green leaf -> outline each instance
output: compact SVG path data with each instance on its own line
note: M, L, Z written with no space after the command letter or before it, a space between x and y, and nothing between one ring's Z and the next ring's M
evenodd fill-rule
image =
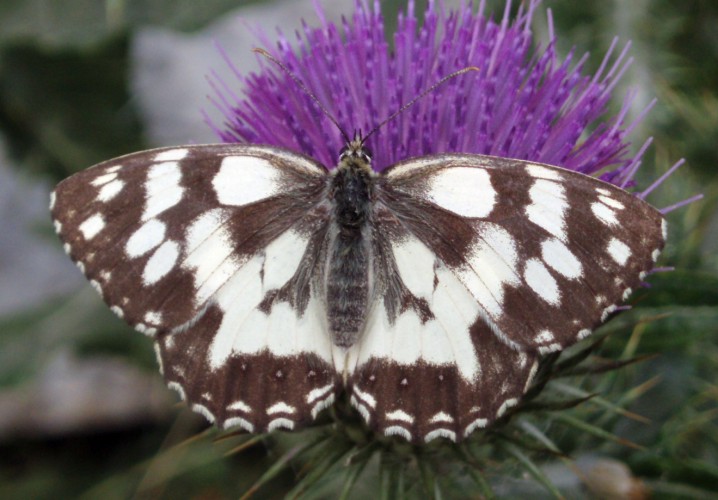
M51 50L33 43L16 43L0 47L0 128L4 129L11 154L18 160L17 164L36 172L48 173L57 180L105 159L140 149L144 146L137 114L126 86L129 79L128 38L121 36L82 50L71 49Z
M714 489L709 490L696 487L692 485L677 483L670 481L644 481L652 493L652 497L657 500L664 499L679 500L683 499L688 500L715 500L716 494Z
M78 46L96 43L127 29L149 24L160 25L176 29L193 30L201 27L218 16L236 8L240 5L236 0L205 0L201 2L189 0L64 0L60 2L53 0L3 0L0 4L0 43L9 40L25 39L30 37L40 40L44 44L59 46ZM244 0L241 5L260 3L256 0Z
M644 294L640 303L641 307L667 305L673 306L682 305L693 307L702 306L718 306L718 276L709 272L684 269L677 269L671 272L658 273L650 278L651 286L650 293Z

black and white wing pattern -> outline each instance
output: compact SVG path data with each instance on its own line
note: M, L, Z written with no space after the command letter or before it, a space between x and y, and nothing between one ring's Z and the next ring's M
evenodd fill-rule
M387 435L400 435L413 442L425 442L441 436L457 441L498 418L523 395L535 372L538 356L564 348L589 334L637 287L654 264L665 242L666 223L659 212L637 197L594 178L555 167L516 160L474 155L441 155L406 161L394 166L377 180L377 198L374 209L374 248L377 295L362 342L352 349L350 364L351 401L369 424Z
M303 156L270 147L235 145L210 145L159 149L137 153L99 164L62 182L52 195L51 208L56 228L67 251L114 312L140 331L154 338L158 358L167 381L197 411L224 428L238 426L250 432L297 428L315 418L319 411L332 403L341 385L333 364L331 341L326 334L326 314L312 278L314 269L324 254L329 208L326 201L327 171L323 166Z
M299 428L311 421L344 390L369 425L383 434L422 443L441 437L459 441L502 416L526 392L542 355L559 350L586 336L624 301L654 264L664 244L666 224L659 212L632 194L588 176L546 165L478 155L437 155L399 163L382 174L372 174L362 141L353 141L334 173L307 157L272 147L236 145L187 146L141 152L97 165L62 182L53 193L52 214L66 250L115 313L154 340L166 381L197 411L222 428L238 426L249 432Z

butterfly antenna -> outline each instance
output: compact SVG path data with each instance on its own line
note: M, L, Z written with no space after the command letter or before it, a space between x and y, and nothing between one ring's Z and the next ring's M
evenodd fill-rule
M448 81L454 78L470 71L479 71L479 67L469 66L445 76L440 80L422 92L391 115L373 128L367 135L362 138L362 144L372 135L387 123L415 104L419 100L439 87Z
M253 48L252 51L263 56L275 64L293 80L303 92L315 102L322 112L339 130L347 144L349 144L350 140L348 136L336 120L322 104L318 99L304 84L286 65L273 56L267 51L261 48Z

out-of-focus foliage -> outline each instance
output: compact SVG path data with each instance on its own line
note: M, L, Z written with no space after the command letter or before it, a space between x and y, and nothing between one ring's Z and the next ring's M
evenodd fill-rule
M130 31L144 25L159 25L185 31L198 29L222 14L241 5L245 6L262 2L259 0L244 0L240 2L229 0L206 0L199 4L193 0L64 0L60 2L52 0L5 0L0 5L0 41L22 38L29 38L45 45L76 46L97 43L122 31Z
M593 368L643 356L654 357L599 376L569 361L585 344L555 361L567 375L550 383L532 411L519 414L509 425L485 438L496 445L491 456L481 446L483 439L467 450L409 450L396 445L355 447L363 432L348 426L346 440L329 438L324 428L297 435L221 436L215 431L201 433L202 423L185 409L139 423L52 433L7 432L0 435L0 498L126 498L138 493L154 497L190 497L235 498L255 487L259 497L276 497L292 492L315 498L335 497L344 490L354 499L380 491L388 496L487 494L491 486L499 496L586 494L566 478L572 475L567 457L603 457L628 465L634 481L658 498L709 498L718 484L718 174L718 3L711 0L654 0L594 2L547 0L563 50L591 51L594 69L614 36L633 41L634 65L623 81L639 87L646 103L655 95L659 103L633 133L636 143L656 137L638 180L644 187L682 156L688 164L648 198L660 208L702 192L705 199L670 213L669 245L661 262L678 270L649 277L651 287L634 294L631 311L618 316L598 332L605 339L588 360ZM161 25L187 31L196 30L241 3L236 1L9 0L0 2L0 134L18 171L53 182L92 163L145 147L143 127L129 83L129 43L139 26ZM87 288L74 295L33 306L0 319L0 405L21 404L30 391L43 387L43 372L61 350L83 359L109 355L156 376L150 344L107 313ZM38 220L38 229L48 235L47 244L59 247L46 220ZM569 404L582 399L589 400L569 410L550 413L548 405ZM384 2L387 19L393 19L402 2ZM504 1L488 2L500 18ZM544 14L538 14L537 31L546 30ZM455 459L437 464L437 456Z

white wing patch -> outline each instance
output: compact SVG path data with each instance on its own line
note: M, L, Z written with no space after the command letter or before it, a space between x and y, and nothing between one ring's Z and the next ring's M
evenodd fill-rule
M116 179L117 175L116 172L109 172L94 178L91 182L92 185L98 187L106 184Z
M464 167L451 167L441 169L431 178L428 198L437 205L461 216L472 218L485 218L489 216L494 206L497 194L491 184L489 171L483 169Z
M189 150L185 148L177 148L163 151L159 153L155 156L155 161L158 162L172 161L173 162L179 161L185 158L189 152Z
M86 240L90 240L96 236L105 226L105 222L103 218L100 214L94 214L84 221L78 228Z
M468 330L478 317L480 307L455 275L442 264L435 269L437 285L426 298L435 317L422 324L419 315L411 308L400 314L394 323L390 323L385 307L381 301L375 303L369 314L362 342L350 348L347 368L350 372L373 358L390 360L401 365L412 365L420 361L437 366L455 366L466 381L473 381L480 372L477 356ZM411 261L411 255L406 250L422 245L418 241L393 248L398 261ZM422 285L421 290L427 291Z
M501 315L504 295L504 286L508 285L517 286L521 283L517 267L518 263L518 254L515 242L511 235L506 230L495 224L485 223L479 240L468 257L469 269L460 269L458 273L462 282L481 305L485 312L494 317Z
M294 274L306 247L307 239L292 231L287 231L268 246L263 253L255 256L238 266L229 279L213 294L217 303L224 313L219 329L212 342L209 352L209 363L212 369L220 368L232 354L256 354L266 350L276 356L294 356L306 352L311 352L332 364L332 349L330 337L326 333L327 329L324 308L316 297L312 296L304 313L300 318L297 311L286 302L279 301L274 303L269 314L257 308L269 292L284 285Z
M526 214L533 223L541 227L562 241L566 241L567 237L565 229L565 216L568 209L568 203L565 196L565 188L559 183L544 179L537 179L529 191L531 202L526 208Z
M434 268L437 260L436 255L432 252L421 242L417 238L410 236L402 241L392 245L392 249L399 273L405 285L415 296L428 299L431 297L434 289Z
M166 226L163 222L156 219L151 219L146 222L130 236L125 246L125 251L130 258L135 258L141 256L160 245L165 240Z
M146 221L158 215L179 203L182 198L184 190L181 185L182 173L178 162L165 162L153 165L148 171L147 178L145 185L146 193L146 202L144 211L141 220Z
M296 413L296 408L287 404L287 403L280 401L269 407L265 412L269 415L280 413L284 413L291 414Z
M626 244L615 238L612 238L609 243L607 250L610 256L620 265L625 265L631 254L630 248Z
M395 410L391 412L386 412L386 417L388 420L403 421L412 424L414 421L414 417L410 415L404 411L399 409L400 410Z
M596 202L591 205L591 209L594 215L602 222L610 226L614 226L618 224L618 220L614 211L610 207L603 203L600 202Z
M228 156L222 162L221 166L212 183L220 203L224 205L239 206L246 205L272 196L280 192L280 174L277 168L268 161L262 158L251 156Z
M264 255L263 280L264 291L267 291L281 287L294 275L302 259L308 240L292 229L286 231L269 245L265 248Z
M152 285L157 282L169 273L175 265L180 253L179 245L173 241L166 241L157 249L146 263L142 277L144 286Z
M607 195L600 195L599 200L603 203L615 209L623 210L624 206L621 202L620 202L614 199Z
M121 192L125 184L122 180L114 180L102 186L99 192L98 196L98 200L105 203L111 200L118 194Z
M454 418L450 415L444 412L437 412L429 421L429 423L442 423L440 422L448 423L452 423L454 422Z
M572 279L576 279L581 277L583 273L583 269L581 264L577 257L572 253L564 243L557 239L549 239L542 242L542 259L553 269L567 278Z
M185 257L182 266L194 271L195 293L195 301L197 305L203 304L213 296L219 288L225 284L239 268L240 262L234 254L230 234L222 225L226 217L225 211L218 209L213 209L199 216L188 228L186 232Z
M524 278L527 284L537 295L550 304L556 306L560 305L560 301L561 297L560 290L556 281L540 260L536 259L529 259L525 265Z
M320 301L313 296L309 302L305 314L298 318L298 313L286 302L281 302L274 305L268 317L257 310L253 316L263 315L266 319L266 349L273 354L279 356L293 356L303 353L314 353L328 363L332 363L332 345L327 330L326 321L323 316L324 309ZM234 352L241 352L243 342L234 342ZM262 324L262 318L257 318L257 324Z
M538 164L527 164L526 168L526 172L532 177L556 181L563 181L563 176L556 170L548 168L546 166Z
M267 327L266 316L262 314L253 318L254 323L249 322L249 317L263 298L260 275L262 262L260 256L255 256L239 268L216 295L216 300L225 313L218 331L214 338L210 349L209 360L210 366L214 369L221 367L232 354L233 350L246 353L256 353L266 346L266 332L259 330Z

